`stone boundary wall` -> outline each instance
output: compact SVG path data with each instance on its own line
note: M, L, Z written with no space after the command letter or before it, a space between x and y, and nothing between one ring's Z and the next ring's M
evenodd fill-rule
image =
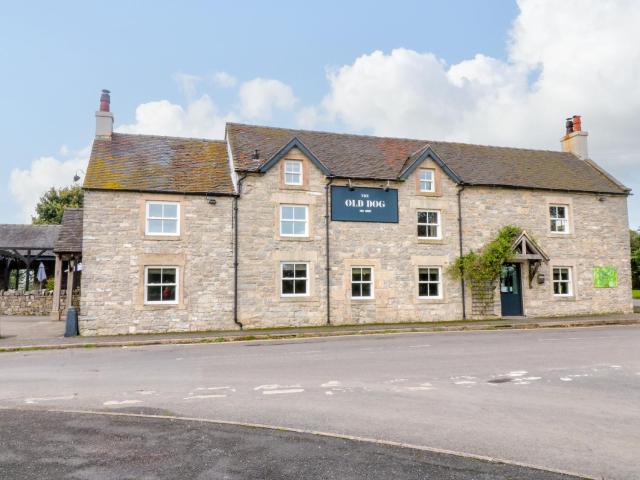
M10 290L6 291L0 291L0 315L11 316L50 316L53 302L53 292L44 290L28 291L28 292L17 290ZM66 308L66 291L61 291L61 309ZM79 291L74 291L73 300L73 305L79 307Z

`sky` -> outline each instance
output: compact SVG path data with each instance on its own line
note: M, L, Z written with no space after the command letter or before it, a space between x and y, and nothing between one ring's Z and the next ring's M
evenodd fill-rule
M95 116L101 88L111 89L116 131L223 139L225 121L391 136L558 150L566 117L579 113L589 134L589 156L632 189L640 193L640 26L640 2L633 0L587 0L564 2L539 0L353 1L134 1L13 2L4 4L0 16L0 205L0 223L29 223L38 199L50 186L70 186L74 174L85 169L95 129ZM629 197L630 227L640 228L640 201L634 196Z

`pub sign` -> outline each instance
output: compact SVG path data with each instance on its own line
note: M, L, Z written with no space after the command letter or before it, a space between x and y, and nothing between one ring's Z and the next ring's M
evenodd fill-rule
M398 193L397 189L353 187L351 190L348 186L331 186L331 220L336 221L367 222L394 223L398 223Z

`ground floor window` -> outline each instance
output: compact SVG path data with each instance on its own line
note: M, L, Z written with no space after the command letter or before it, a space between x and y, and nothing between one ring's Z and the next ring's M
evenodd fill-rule
M420 298L441 298L442 294L441 275L441 267L420 267L418 271L418 293Z
M373 267L352 267L351 276L351 294L352 298L360 299L367 298L373 298Z
M570 267L553 267L553 289L554 295L559 296L572 296L572 272Z
M145 303L150 304L174 304L178 303L178 267L150 267L145 267Z
M291 263L287 262L281 264L281 294L284 296L304 296L308 295L308 264L304 263Z

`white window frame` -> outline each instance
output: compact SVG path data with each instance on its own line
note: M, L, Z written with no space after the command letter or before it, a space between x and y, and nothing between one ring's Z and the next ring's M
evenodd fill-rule
M282 261L280 264L280 293L281 297L308 297L310 294L310 282L309 271L310 267L308 262L294 261ZM305 294L295 293L290 293L288 294L283 292L283 283L285 280L294 281L294 292L295 290L295 280L301 280L304 279L305 281ZM284 278L284 265L294 265L294 277L290 278ZM306 272L304 277L295 277L295 265L305 265Z
M418 274L418 299L443 299L443 289L442 266L424 265L418 267L417 276ZM432 269L437 270L438 274L438 278L437 282L429 281L431 280L423 281L420 280L420 269ZM437 284L438 288L438 296L430 295L420 295L420 284Z
M164 265L150 265L144 267L144 303L147 305L176 305L179 303L180 293L180 270L178 266ZM175 286L176 295L174 300L168 301L161 300L155 301L148 300L148 286ZM148 271L151 269L171 269L175 270L175 283L152 283L150 284L148 280Z
M552 289L554 297L573 297L573 276L572 267L568 266L554 266L551 273L552 275ZM568 273L568 280L556 280L554 274L556 269L562 270L566 270ZM556 293L555 285L561 283L568 283L568 293Z
M442 231L441 210L432 210L421 209L416 212L416 232L419 239L436 240L440 240L442 237ZM427 218L429 213L436 213L437 217L437 223L421 222L419 221L419 217L420 213L427 213ZM436 225L436 236L428 236L428 227ZM421 236L418 231L418 226L425 226L427 235Z
M554 234L558 234L562 235L570 233L569 212L569 206L561 204L549 204L549 224L550 232ZM551 212L552 207L557 209L562 208L564 211L564 218L556 216L554 217ZM554 230L554 226L558 223L564 224L564 231Z
M300 160L285 160L284 167L284 181L285 185L298 186L303 185L303 162ZM299 175L299 182L287 182L287 175ZM292 166L295 165L299 167L299 171L294 171L289 169L288 167Z
M308 237L309 233L309 208L307 205L281 204L279 207L279 229L281 237L296 237L303 238ZM305 212L305 220L289 219L283 219L283 211L285 207L299 208L303 208ZM283 222L304 223L304 233L300 234L290 233L292 234L283 233Z
M367 300L375 298L374 288L375 284L375 276L374 267L369 265L355 265L351 267L349 272L350 276L349 279L350 295L352 300ZM370 284L370 296L353 296L353 285L354 283L362 285L365 284ZM371 277L369 281L362 281L364 280L354 281L353 278L353 273L354 269L369 269L371 272ZM361 279L362 277L362 271L361 273ZM362 291L362 287L360 290Z
M164 201L148 200L145 207L146 212L145 215L145 235L154 236L179 236L181 227L180 216L180 203L178 202ZM149 232L149 220L176 220L176 232ZM159 217L150 217L150 208L152 204L155 205L163 205L163 215ZM176 217L164 217L164 205L174 205L177 207L176 212ZM164 222L163 224L163 230L164 228Z
M425 193L431 193L435 192L435 169L419 169L419 191ZM426 174L429 173L431 178L423 178L423 174ZM430 189L426 188L427 184L431 185ZM426 186L423 189L423 183Z

